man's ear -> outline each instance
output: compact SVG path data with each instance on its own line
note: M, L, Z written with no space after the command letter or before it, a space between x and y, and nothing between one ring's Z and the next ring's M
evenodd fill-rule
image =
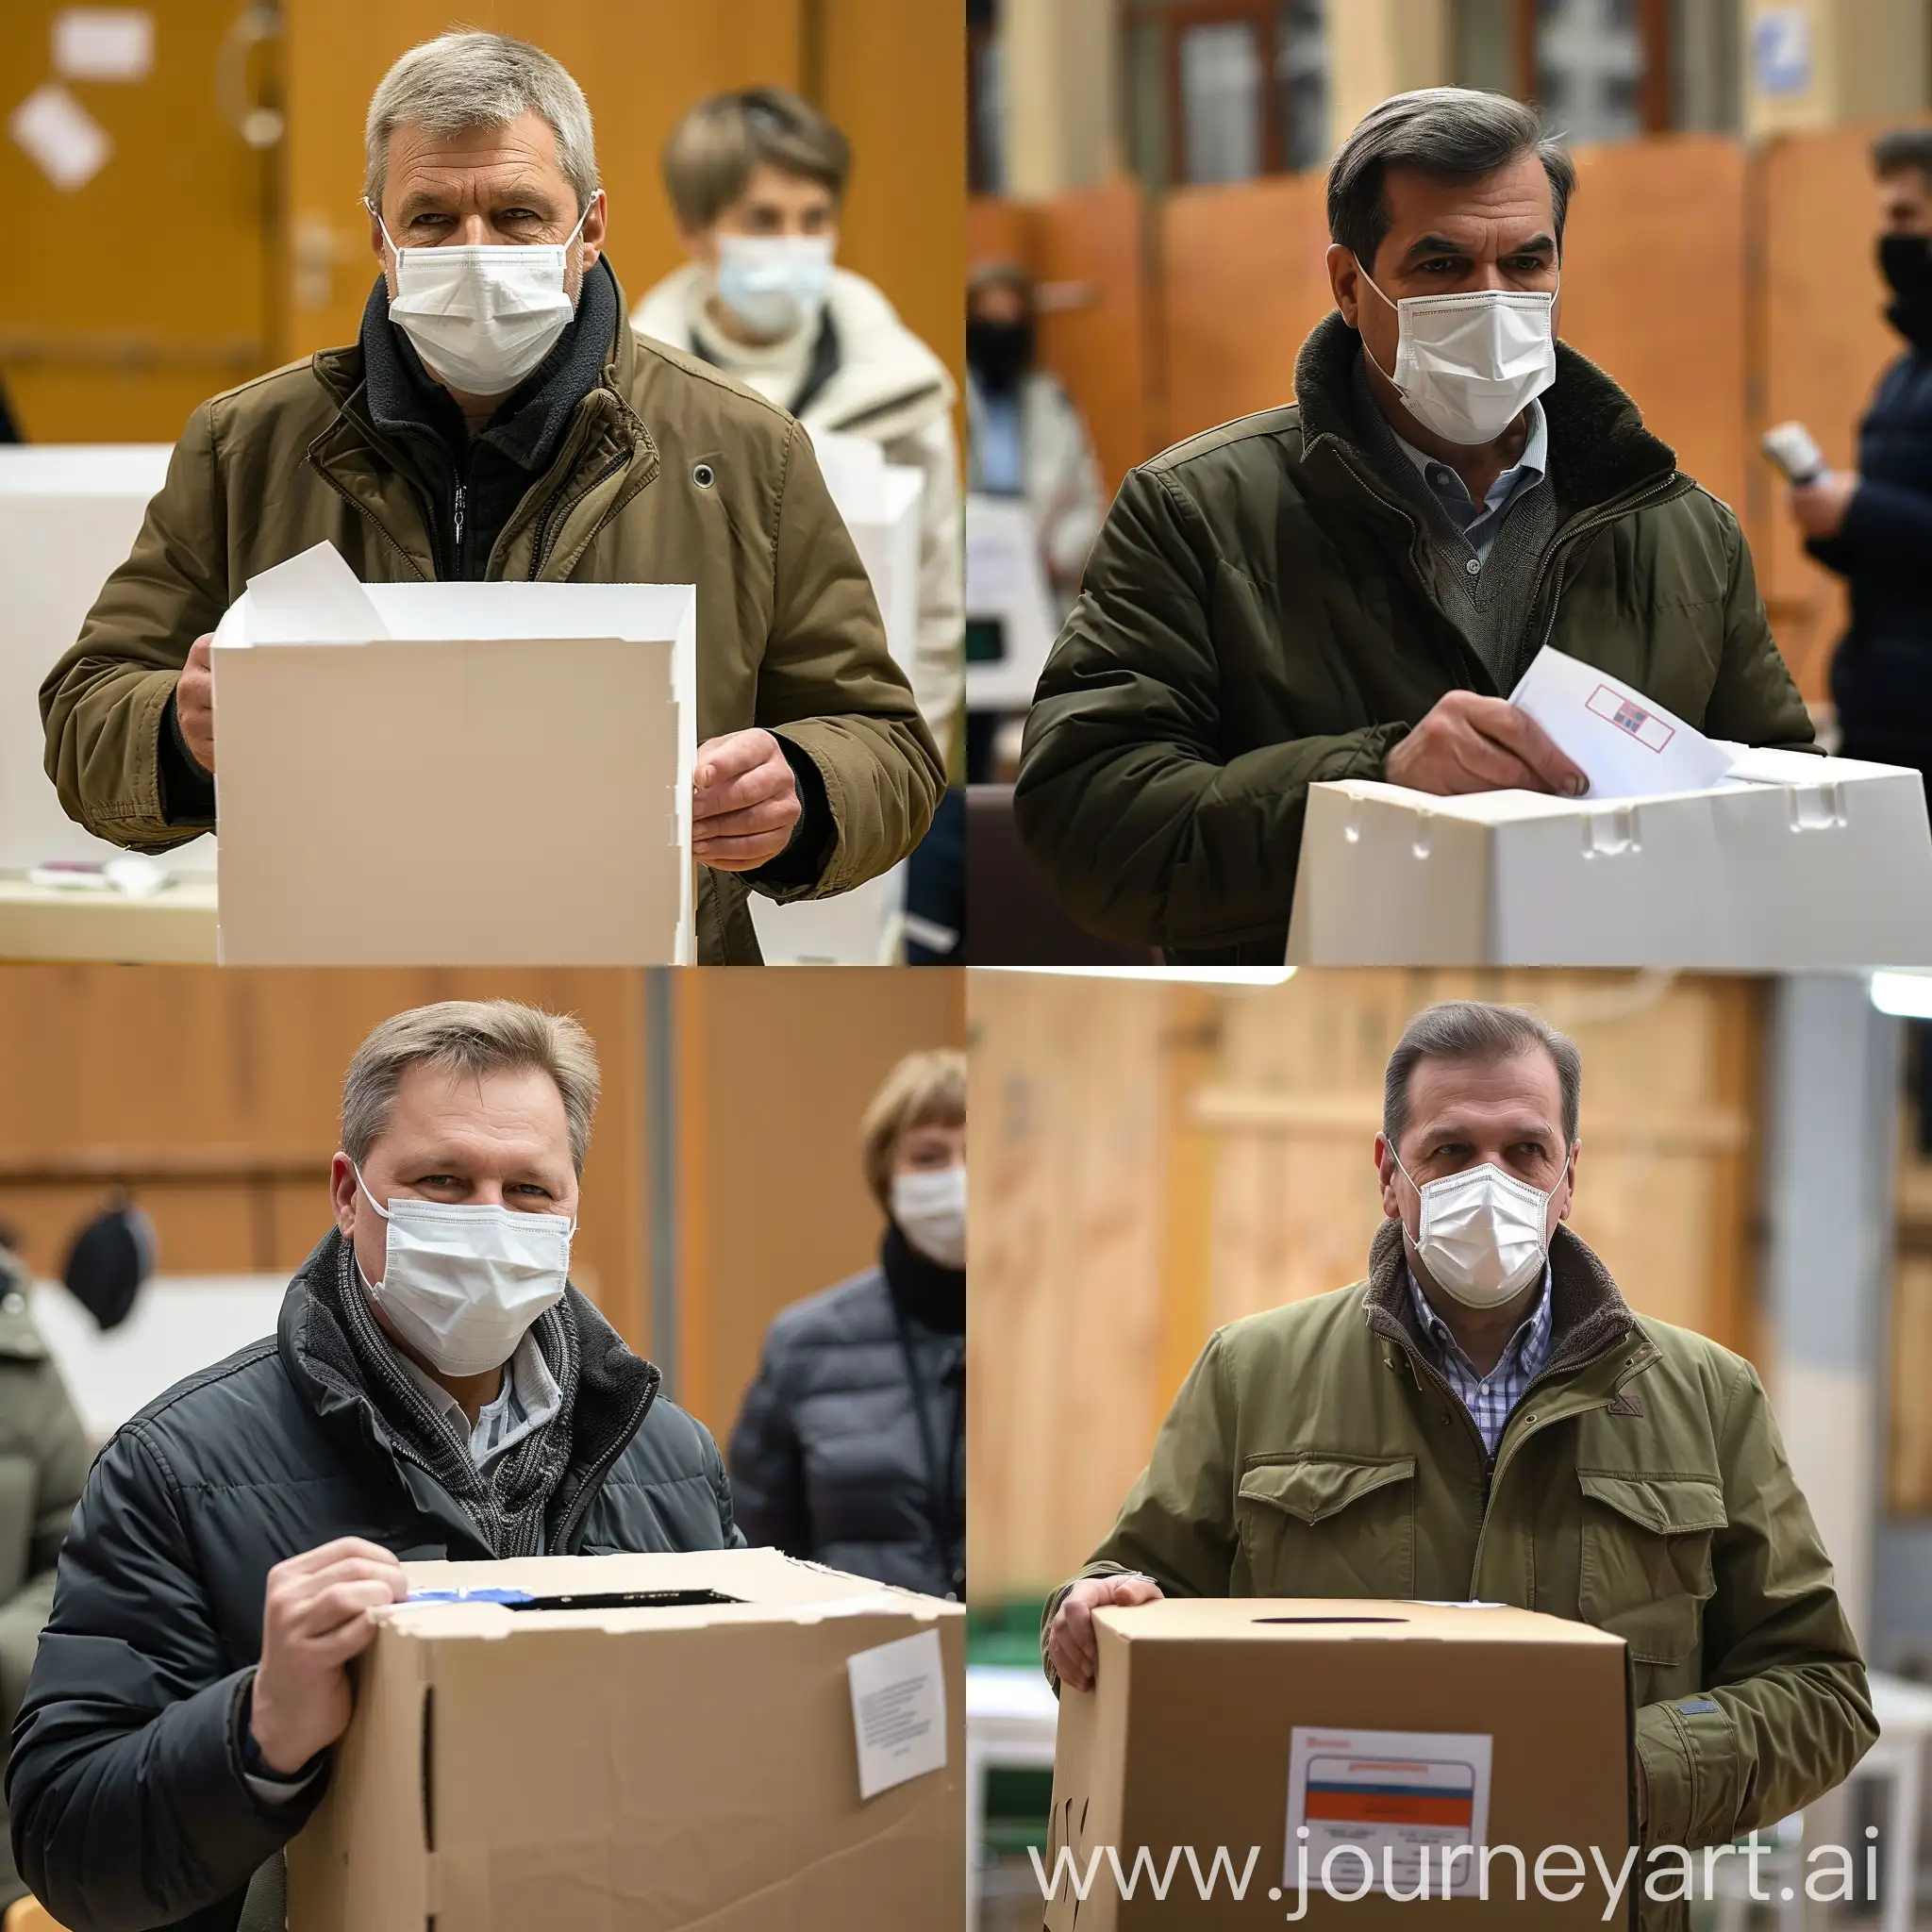
M581 271L587 275L601 257L602 245L608 230L608 198L604 190L599 187L585 212L581 232Z
M1577 1167L1580 1159L1580 1139L1571 1144L1565 1182L1565 1194L1558 1219L1566 1222L1570 1217L1574 1203Z
M1374 1155L1381 1189L1384 1218L1402 1219L1401 1205L1398 1192L1398 1172L1393 1150L1384 1135L1377 1133L1374 1145Z
M1325 250L1324 262L1327 270L1336 305L1348 326L1357 329L1361 292L1361 271L1353 251L1335 242Z
M354 1166L345 1153L339 1151L332 1158L330 1175L330 1194L338 1230L345 1240L352 1240L358 1191Z

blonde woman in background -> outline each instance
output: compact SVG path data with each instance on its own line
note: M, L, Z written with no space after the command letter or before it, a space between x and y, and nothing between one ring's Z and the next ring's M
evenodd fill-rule
M895 1065L867 1110L860 1134L866 1181L887 1220L877 1265L779 1313L767 1333L758 1372L730 1439L728 1457L736 1520L750 1542L955 1601L964 1598L966 1058L955 1050L913 1054Z

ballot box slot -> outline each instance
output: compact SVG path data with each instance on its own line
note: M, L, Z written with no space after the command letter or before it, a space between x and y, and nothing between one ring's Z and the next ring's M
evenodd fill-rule
M707 1589L589 1592L530 1597L526 1600L508 1602L507 1607L516 1612L642 1608L678 1608L729 1605L745 1601Z
M425 1852L433 1854L435 1849L433 1794L433 1714L434 1686L425 1688L422 1713L421 1771L424 1839Z
M1299 1625L1307 1624L1400 1624L1410 1621L1405 1618L1391 1616L1312 1615L1278 1615L1253 1619L1257 1624Z

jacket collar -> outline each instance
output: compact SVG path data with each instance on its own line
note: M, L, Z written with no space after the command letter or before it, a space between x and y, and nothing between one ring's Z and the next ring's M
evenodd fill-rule
M608 262L600 258L583 282L576 311L540 366L504 400L476 441L490 444L525 470L535 474L547 462L578 404L599 381L608 361L623 304ZM469 437L459 410L446 390L430 376L406 332L391 324L386 276L377 275L366 305L358 341L362 353L364 402L370 419L379 430L391 435L431 434L458 456L465 451Z
M1591 508L1643 487L1666 480L1676 469L1674 450L1645 428L1636 404L1603 370L1559 341L1555 381L1541 398L1548 426L1550 483L1561 504L1571 512ZM1306 456L1313 458L1324 445L1364 455L1353 391L1355 365L1361 352L1360 337L1333 310L1307 337L1297 357L1295 381Z
M332 1228L297 1271L285 1296L277 1325L277 1353L291 1386L321 1425L360 1458L375 1458L423 1509L467 1538L475 1529L401 1444L351 1367L355 1357L340 1324L312 1284L335 1280L343 1237ZM636 1435L658 1392L662 1376L655 1365L632 1353L596 1309L574 1286L565 1288L565 1308L576 1330L580 1363L574 1407L572 1457L553 1500L552 1514L559 1522L580 1513L584 1492L599 1482Z
M1552 1307L1551 1331L1545 1375L1582 1368L1624 1343L1638 1327L1635 1319L1600 1257L1565 1224L1559 1224L1549 1248ZM1425 1346L1407 1286L1407 1263L1400 1221L1384 1220L1372 1243L1370 1272L1364 1294L1364 1316L1374 1332L1419 1350Z

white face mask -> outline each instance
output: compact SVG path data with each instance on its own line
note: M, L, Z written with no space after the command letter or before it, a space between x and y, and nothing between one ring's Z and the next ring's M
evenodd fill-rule
M768 338L780 338L817 323L830 292L834 246L830 237L750 236L728 234L720 237L716 284L720 299L749 328Z
M379 1283L364 1281L373 1301L396 1329L439 1372L455 1377L482 1374L506 1362L534 1322L564 1296L575 1221L557 1214L491 1206L457 1206L394 1196L385 1208L375 1202L357 1168L358 1184L371 1207L387 1223L384 1275Z
M1395 367L1388 374L1411 416L1447 442L1474 446L1493 442L1555 379L1554 293L1487 290L1403 299L1394 304L1400 327ZM1386 305L1390 301L1362 270L1361 278Z
M1419 1194L1421 1208L1414 1251L1433 1281L1455 1300L1471 1308L1484 1309L1505 1305L1538 1277L1547 1260L1549 1194L1509 1176L1491 1164L1478 1166L1418 1186L1397 1158L1396 1166Z
M542 361L572 319L575 307L566 289L569 248L578 239L589 207L565 244L455 244L398 249L376 216L396 262L396 291L389 308L390 320L404 330L430 374L456 391L480 397L500 396L515 389Z
M965 1265L967 1170L962 1164L943 1169L908 1172L891 1176L891 1202L892 1220L915 1250L944 1268L960 1269Z

